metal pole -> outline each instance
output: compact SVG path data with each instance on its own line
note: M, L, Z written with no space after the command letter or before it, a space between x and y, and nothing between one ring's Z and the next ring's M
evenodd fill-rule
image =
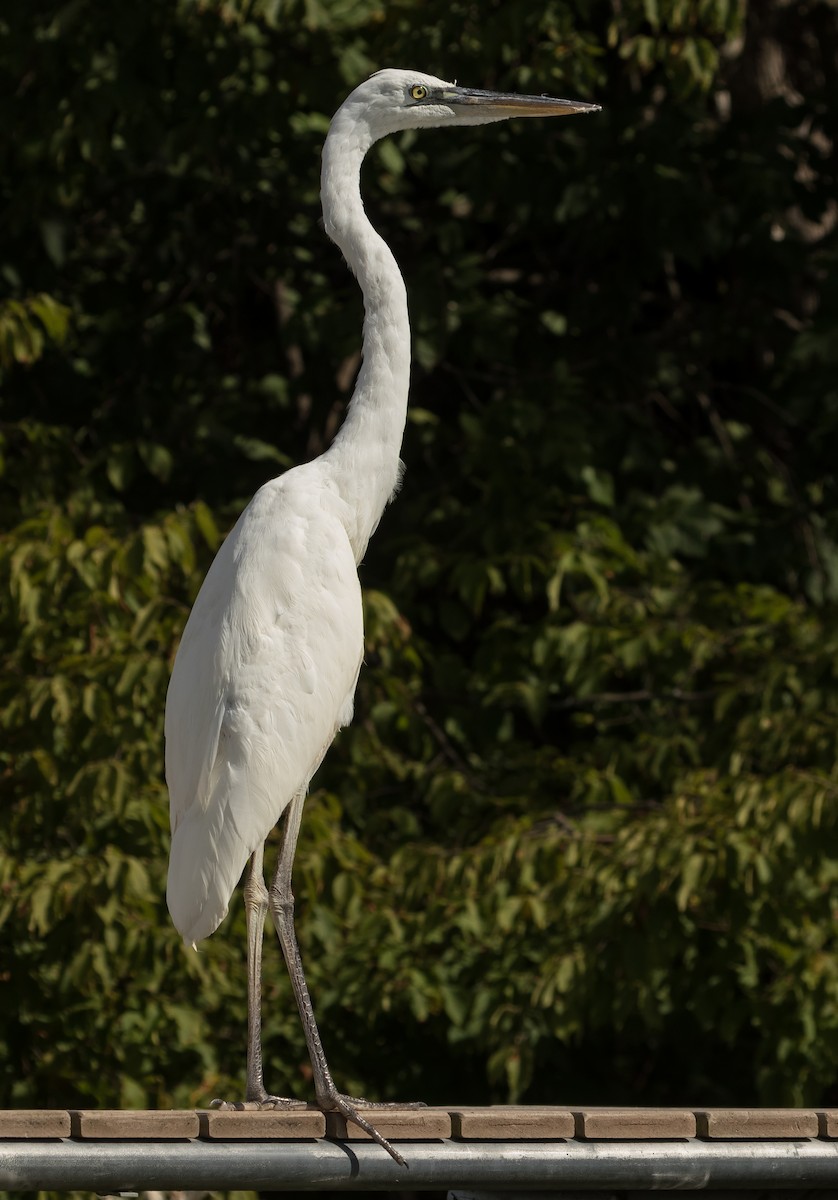
M219 1143L204 1141L166 1142L102 1142L70 1141L0 1143L0 1190L85 1190L102 1193L154 1190L488 1190L644 1189L670 1190L766 1187L779 1190L805 1187L838 1191L838 1143L822 1140L723 1142L592 1143L578 1142L399 1142L410 1169L403 1169L373 1144L330 1141Z

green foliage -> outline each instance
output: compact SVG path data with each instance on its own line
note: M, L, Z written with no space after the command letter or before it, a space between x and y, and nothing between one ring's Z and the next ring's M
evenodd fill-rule
M13 363L28 364L40 359L48 339L60 343L66 336L70 312L45 293L21 300L8 299L0 303L0 367L10 367Z
M355 721L329 754L308 804L296 871L301 940L334 1074L349 1090L438 1101L834 1102L838 1044L838 966L834 938L838 698L837 265L834 155L838 37L830 4L667 0L620 3L315 0L149 3L112 12L82 0L7 13L0 22L4 156L0 242L0 565L4 667L0 687L0 1022L5 1104L200 1104L242 1088L245 984L242 904L197 955L179 946L164 907L168 819L162 771L162 714L171 662L189 605L226 528L265 478L322 450L338 424L357 370L361 308L356 286L317 224L317 157L329 116L348 87L379 66L410 64L477 85L590 97L605 105L597 119L399 135L374 151L363 181L371 215L393 246L410 288L416 357L402 494L382 522L365 564L367 647ZM306 1094L309 1067L288 984L270 947L265 1020L270 1088Z

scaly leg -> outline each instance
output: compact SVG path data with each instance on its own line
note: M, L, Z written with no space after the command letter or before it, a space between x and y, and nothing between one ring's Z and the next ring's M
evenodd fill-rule
M264 847L260 846L250 858L244 892L246 909L248 998L247 1011L247 1057L245 1103L213 1101L213 1106L222 1109L236 1109L255 1107L305 1107L301 1102L269 1095L264 1087L261 1027L261 980L264 925L268 907L268 893L263 876L263 863Z
M406 1165L403 1158L393 1147L357 1110L356 1105L366 1103L338 1093L329 1070L313 1011L294 928L294 900L291 884L293 862L300 826L305 796L302 792L293 799L287 810L281 847L275 875L268 894L269 907L289 974L301 1018L312 1065L317 1103L325 1111L337 1111L360 1127L381 1146L401 1165Z
M268 895L263 876L263 863L264 847L260 846L251 857L244 891L246 910L248 993L246 1090L244 1100L261 1104L268 1099L264 1085L261 1028L261 984L262 954L265 918L268 910Z

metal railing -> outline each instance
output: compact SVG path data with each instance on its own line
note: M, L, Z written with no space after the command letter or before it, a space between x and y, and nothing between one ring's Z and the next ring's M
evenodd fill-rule
M398 1145L409 1167L403 1169L375 1144L321 1139L315 1141L211 1142L198 1140L163 1142L139 1141L97 1142L66 1139L54 1141L6 1141L0 1145L0 1188L7 1190L85 1190L101 1193L132 1193L149 1190L284 1190L305 1191L362 1190L410 1191L429 1190L471 1193L536 1191L558 1193L570 1191L766 1189L770 1190L819 1189L838 1195L838 1142L814 1139L709 1142L697 1139L670 1142L494 1141L403 1142Z

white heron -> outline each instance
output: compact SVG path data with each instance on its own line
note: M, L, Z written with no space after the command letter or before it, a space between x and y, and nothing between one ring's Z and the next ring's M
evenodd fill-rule
M399 480L409 384L410 336L405 285L392 253L366 217L360 193L360 165L373 143L389 133L412 128L485 124L515 117L543 117L598 111L598 105L552 98L471 90L416 71L385 69L357 87L335 113L323 149L321 195L325 228L358 279L364 298L363 363L343 425L325 454L266 483L248 504L211 565L189 616L175 662L166 702L166 775L170 796L172 837L167 896L172 921L188 945L212 935L227 913L231 896L249 860L246 882L248 1005L246 1103L268 1107L294 1103L268 1094L264 1085L261 1039L261 960L265 918L270 911L290 976L311 1059L317 1104L358 1124L401 1164L402 1158L357 1109L374 1107L338 1092L328 1068L308 992L293 924L292 866L307 787L339 729L349 723L363 655L362 599L357 567ZM286 815L277 867L269 890L263 878L263 844L284 811Z

